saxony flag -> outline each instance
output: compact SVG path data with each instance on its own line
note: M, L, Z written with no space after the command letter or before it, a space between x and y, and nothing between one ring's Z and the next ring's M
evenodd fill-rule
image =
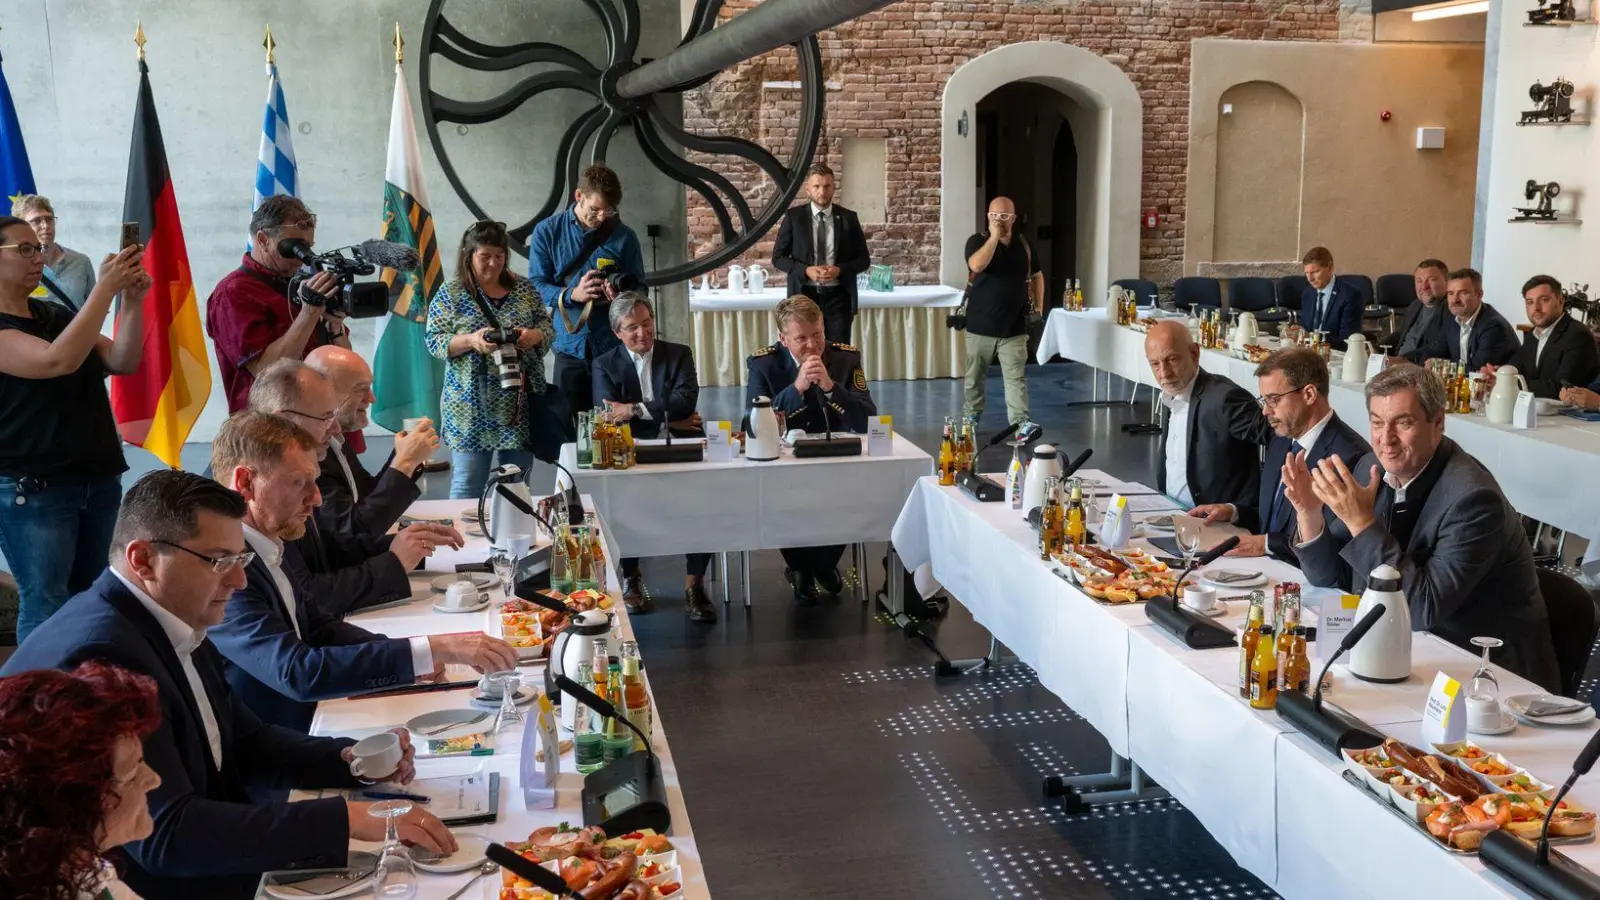
M421 269L407 273L385 268L381 278L390 286L390 313L380 321L373 369L375 402L371 410L372 420L390 431L400 432L404 418L426 416L438 423L444 364L429 354L423 341L428 304L443 278L428 195L423 180L420 152L402 66L397 60L385 179L383 239L416 248L422 261Z
M143 304L143 353L140 368L133 374L111 378L110 397L122 440L146 449L174 469L180 465L180 450L210 396L211 376L186 247L145 61L139 60L140 77L122 221L139 223L144 267L154 281L143 298L123 297L123 301Z

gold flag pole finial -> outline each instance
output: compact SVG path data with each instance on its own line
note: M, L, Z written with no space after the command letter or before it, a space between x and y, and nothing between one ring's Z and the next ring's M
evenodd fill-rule
M134 42L137 47L137 59L142 62L145 61L145 50L146 38L142 28L142 20L136 26L136 33L134 38Z
M266 62L269 66L275 63L275 59L274 54L276 43L273 38L270 26L267 26L263 45L266 51Z
M397 64L403 63L403 53L404 41L401 32L400 23L396 20L394 41L395 51L395 60Z

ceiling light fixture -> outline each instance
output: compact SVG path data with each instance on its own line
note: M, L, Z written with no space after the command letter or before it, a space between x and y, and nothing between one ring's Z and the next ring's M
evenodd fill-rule
M1412 21L1427 21L1452 17L1476 14L1487 13L1490 7L1488 0L1468 0L1468 2L1460 2L1444 4L1414 10L1411 15Z

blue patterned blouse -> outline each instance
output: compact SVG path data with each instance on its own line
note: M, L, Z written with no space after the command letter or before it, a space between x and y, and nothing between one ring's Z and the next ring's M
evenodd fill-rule
M425 338L428 352L446 362L445 383L441 399L442 439L446 446L457 451L478 451L528 448L529 441L527 416L520 392L501 388L489 358L473 351L452 358L447 351L452 337L491 326L462 280L452 279L438 289L429 305ZM527 277L513 274L514 285L502 300L487 299L503 327L536 328L543 334L543 341L532 350L520 353L526 391L541 394L547 391L543 359L554 338L552 316Z

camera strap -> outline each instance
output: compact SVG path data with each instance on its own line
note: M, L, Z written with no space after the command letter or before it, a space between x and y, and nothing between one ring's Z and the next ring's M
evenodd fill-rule
M612 217L584 236L577 254L566 264L555 280L571 289L570 279L609 238L620 224L620 219ZM558 302L556 306L568 334L575 334L585 327L593 311L593 299L585 302L575 324L570 317L565 304Z
M474 286L471 291L473 299L484 318L488 321L491 328L496 331L502 330L501 325L490 304L486 301L486 296L480 287Z

